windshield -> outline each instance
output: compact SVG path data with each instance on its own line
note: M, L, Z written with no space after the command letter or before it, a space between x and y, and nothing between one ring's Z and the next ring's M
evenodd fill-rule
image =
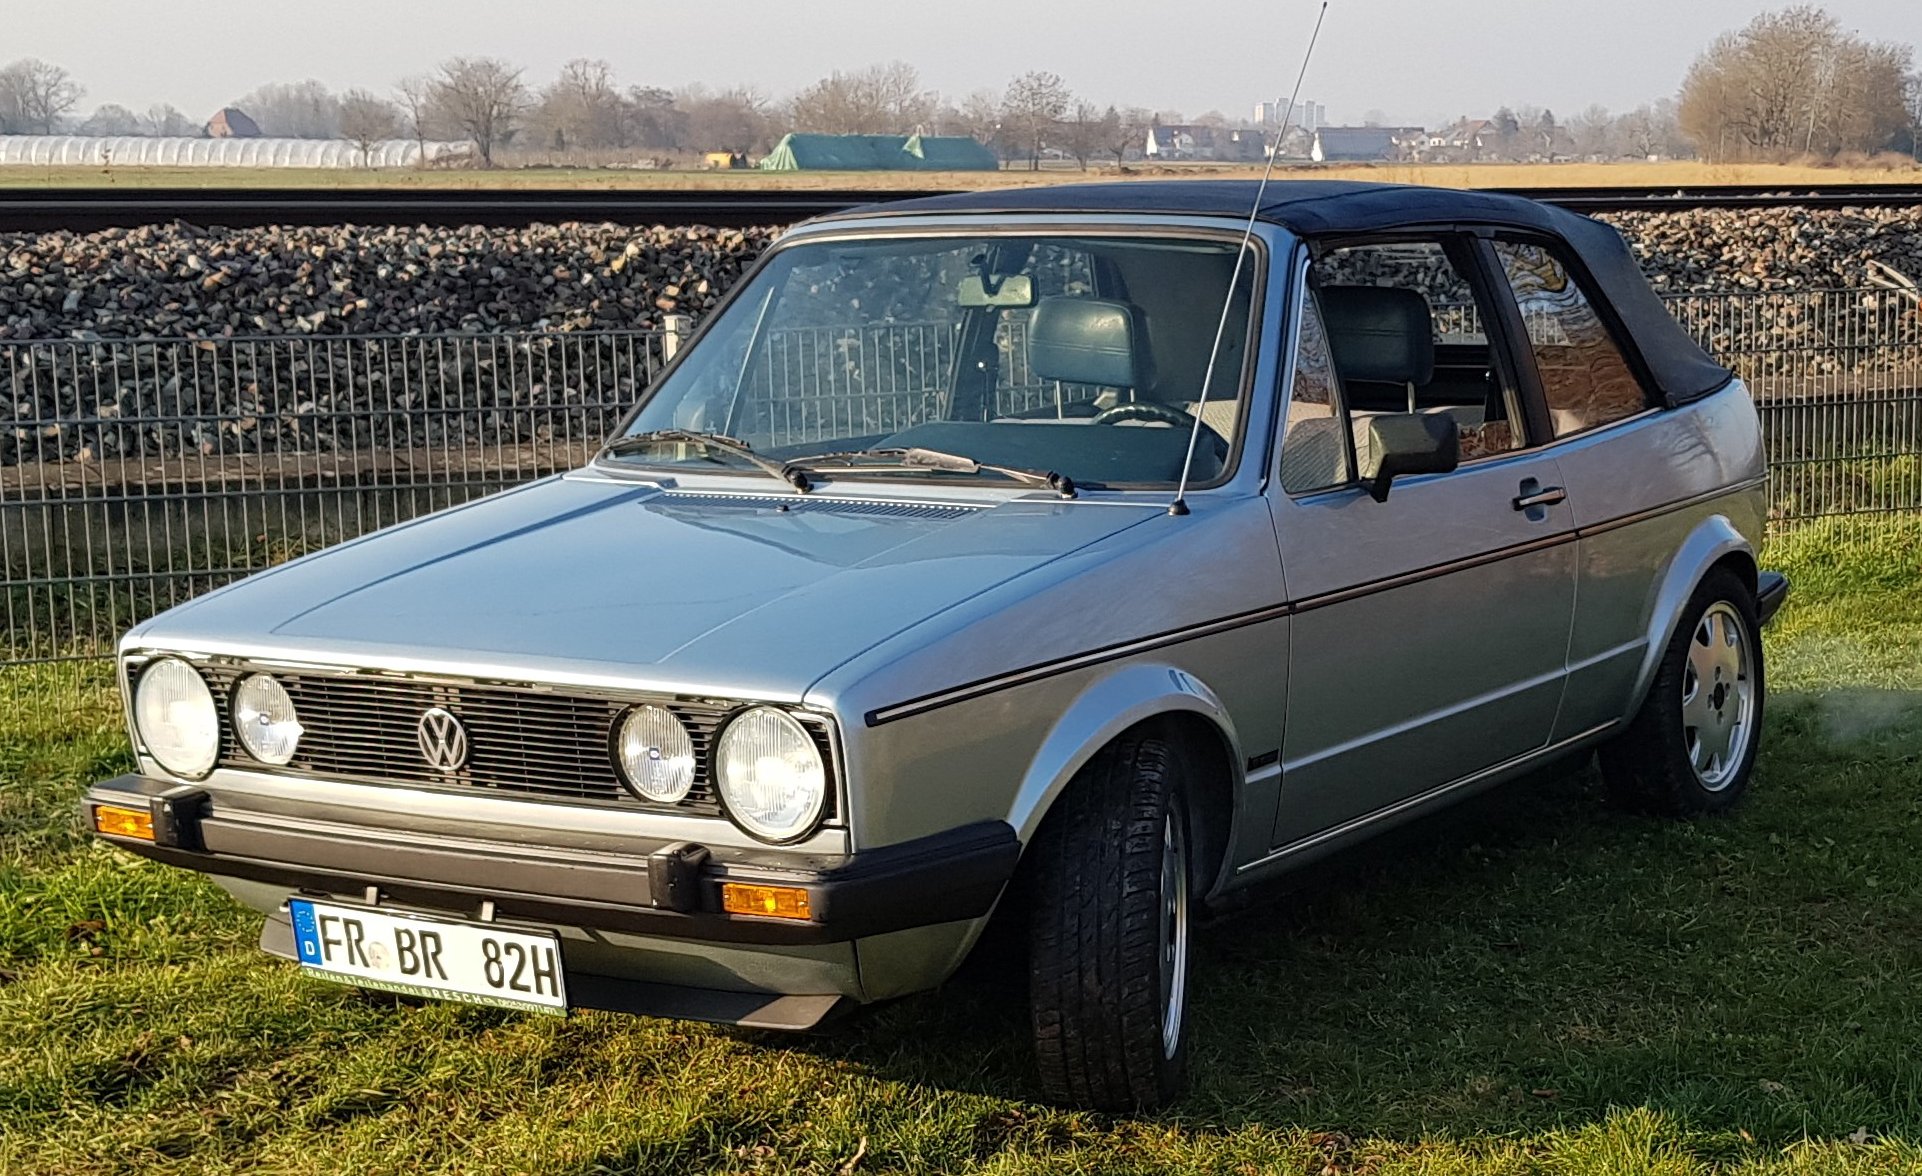
M754 455L831 477L896 477L923 481L1027 473L1059 474L1085 487L1168 488L1178 481L1196 417L1202 422L1190 482L1204 486L1229 470L1241 431L1255 263L1243 264L1205 404L1201 393L1239 242L1214 237L986 235L972 238L895 236L795 244L777 252L636 414L626 434L705 433L746 442ZM626 443L611 450L620 462L704 468L745 466L749 456L720 445ZM902 462L905 451L928 451L970 460Z

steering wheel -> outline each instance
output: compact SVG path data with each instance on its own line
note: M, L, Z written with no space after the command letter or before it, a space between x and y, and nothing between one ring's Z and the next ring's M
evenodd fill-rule
M1135 401L1114 405L1090 418L1090 425L1114 425L1130 421L1150 421L1193 430L1197 419L1188 412L1159 401ZM1203 424L1201 432L1211 441L1217 459L1225 461L1230 447L1228 441L1212 428Z
M1184 428L1192 428L1195 419L1191 414L1167 404L1156 401L1136 401L1117 404L1098 413L1089 421L1093 425L1109 425L1132 421L1152 421Z

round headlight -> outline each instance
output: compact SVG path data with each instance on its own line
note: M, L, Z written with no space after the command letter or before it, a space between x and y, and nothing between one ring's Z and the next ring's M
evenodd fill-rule
M233 722L241 743L254 758L268 765L285 765L293 758L298 741L304 730L299 721L292 701L283 687L267 674L253 674L242 680L234 695L233 706Z
M773 708L754 708L736 717L723 729L715 754L715 773L719 792L730 816L748 832L771 841L789 840L808 831L823 811L827 784L825 767L815 742L794 718Z
M218 758L220 738L219 716L213 695L200 675L182 659L169 657L155 660L141 671L134 690L134 720L141 742L162 768L177 776L196 779L208 774Z
M646 800L668 804L677 803L687 795L694 781L696 766L694 745L688 731L671 712L657 705L640 705L629 711L619 730L617 749L622 775L633 790Z

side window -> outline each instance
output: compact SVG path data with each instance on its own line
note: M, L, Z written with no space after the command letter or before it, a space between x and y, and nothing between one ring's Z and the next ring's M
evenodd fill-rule
M1371 417L1386 413L1414 413L1451 416L1459 431L1464 464L1521 448L1526 442L1518 401L1485 333L1486 310L1451 248L1438 239L1362 243L1330 250L1316 261L1312 273L1355 447L1366 447Z
M1286 492L1299 493L1347 483L1352 477L1348 445L1345 441L1341 398L1323 319L1312 289L1304 297L1293 385L1287 409L1281 452L1280 481Z
M1557 257L1543 246L1500 240L1494 246L1518 302L1541 380L1557 438L1599 427L1638 413L1647 405L1645 393L1588 297Z

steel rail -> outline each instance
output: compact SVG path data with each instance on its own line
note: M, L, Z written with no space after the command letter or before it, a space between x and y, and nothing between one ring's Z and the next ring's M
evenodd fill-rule
M867 204L940 194L939 190L623 189L228 189L95 187L91 188L0 188L0 231L88 231L185 221L199 226L326 225L348 224L518 227L535 223L582 221L643 225L739 227L786 224ZM1819 186L1711 186L1676 188L1497 188L1582 212L1669 211L1707 208L1832 207L1922 207L1922 184Z

